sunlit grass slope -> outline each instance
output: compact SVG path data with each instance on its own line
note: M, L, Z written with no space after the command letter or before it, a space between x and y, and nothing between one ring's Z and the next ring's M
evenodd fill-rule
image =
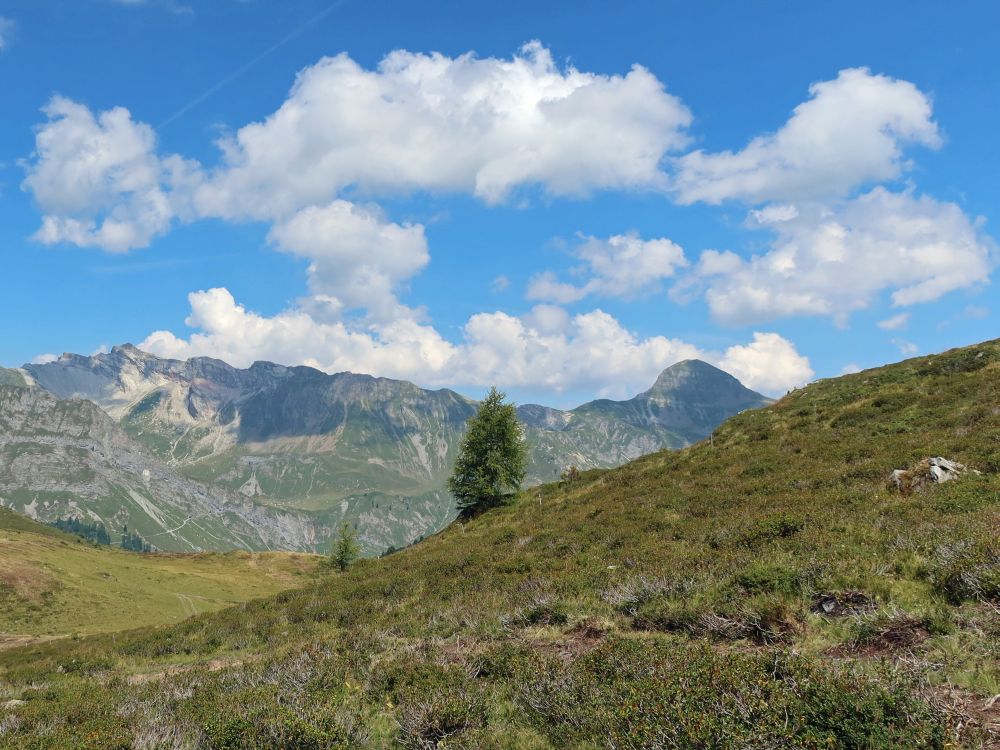
M10 747L408 748L865 748L994 747L999 694L1000 592L1000 343L988 343L814 384L765 409L740 414L692 449L654 454L617 470L585 473L579 481L527 490L515 503L452 527L412 548L275 596L156 629L0 653L0 694L24 702L0 717ZM891 469L911 467L929 456L946 456L971 468L960 480L904 495L886 486Z
M177 555L165 554L141 555L106 546L98 546L4 510L0 510L0 646L19 637L98 633L179 621L186 617L266 595L301 584L316 566L316 556L274 553L244 553Z

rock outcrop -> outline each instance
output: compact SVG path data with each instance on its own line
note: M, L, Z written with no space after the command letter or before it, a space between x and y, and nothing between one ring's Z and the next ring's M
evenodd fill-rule
M889 478L889 485L905 494L921 490L930 483L939 484L957 479L967 471L966 465L940 457L931 457L921 461L909 469L897 469L892 472Z

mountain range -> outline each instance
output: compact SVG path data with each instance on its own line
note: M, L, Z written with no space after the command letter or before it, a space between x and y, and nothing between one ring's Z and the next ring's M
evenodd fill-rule
M184 361L159 358L126 344L92 356L66 354L54 361L0 372L0 503L43 520L79 516L103 522L115 534L128 526L160 549L321 549L335 528L345 520L354 525L367 552L403 546L446 525L454 516L453 500L443 489L467 421L475 413L476 402L448 389L426 390L406 381L258 362L243 370L204 356ZM650 389L626 401L597 400L568 411L530 404L517 407L530 449L529 484L550 481L571 465L581 469L613 467L661 448L679 448L705 438L729 416L770 402L724 372L701 361L689 360L665 369Z

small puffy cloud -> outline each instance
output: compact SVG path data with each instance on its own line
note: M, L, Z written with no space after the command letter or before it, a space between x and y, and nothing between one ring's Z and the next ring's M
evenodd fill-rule
M658 291L663 280L674 276L678 269L688 265L680 246L665 238L642 240L635 232L608 238L584 237L582 243L571 252L582 264L573 270L574 275L587 277L586 281L579 285L559 281L553 272L544 272L533 277L529 282L527 293L528 299L570 303L591 295L629 299L647 293Z
M772 204L759 209L754 209L749 212L748 221L751 225L764 226L794 220L798 215L798 210L796 206L792 204Z
M842 322L848 313L868 307L879 294L888 291L893 305L899 307L932 301L951 291L987 283L996 262L995 245L957 205L906 192L894 193L879 187L857 198L830 206L802 205L796 218L770 226L776 237L769 251L746 260L730 252L706 251L690 276L684 279L674 297L677 301L692 297L692 289L703 288L713 317L723 323L736 325L795 315L831 315Z
M699 259L696 270L697 275L707 277L730 274L742 267L743 261L739 256L731 251L719 251L710 249L703 252Z
M856 363L852 362L845 365L841 370L842 375L854 374L861 371L861 367Z
M310 289L314 294L324 296L327 305L332 297L346 309L366 308L375 319L387 320L405 313L395 296L396 288L424 268L430 259L423 225L401 225L387 221L376 207L363 207L341 200L336 200L326 206L306 208L272 227L268 239L282 250L309 260L308 276Z
M878 322L877 324L880 329L892 331L904 329L908 324L910 317L910 313L901 313Z
M898 348L901 353L906 356L910 356L915 354L919 351L919 347L914 342L899 338L892 338L891 343Z
M16 23L11 19L6 17L0 16L0 51L4 50L9 46L11 38L16 28Z
M625 235L617 235L605 240L589 236L576 251L576 256L585 262L592 277L584 287L587 293L601 296L630 297L647 291L659 289L659 283L664 279L674 276L677 270L687 264L681 246L665 238L645 240L632 233Z
M356 330L342 320L317 320L301 306L268 318L246 309L224 288L191 293L191 314L185 322L197 331L185 340L165 330L152 333L140 347L166 357L214 356L243 367L260 358L290 364L307 364L331 372L347 370L408 379L425 386L485 386L490 384L552 392L594 390L606 396L625 397L646 389L662 369L682 359L700 358L729 370L751 388L778 394L813 377L809 363L790 342L774 333L757 333L749 344L733 346L723 352L705 351L689 343L661 336L639 337L606 312L598 310L571 316L559 307L541 304L522 317L499 312L473 314L462 329L462 340L457 344L444 339L433 327L407 318Z
M325 202L350 187L371 195L417 190L469 192L489 203L502 202L518 186L539 186L552 195L581 195L597 189L650 188L664 184L660 162L665 153L684 145L691 114L647 69L635 65L626 75L601 75L558 66L542 44L533 41L509 59L421 54L400 50L388 54L374 70L367 70L345 54L325 58L302 71L284 104L265 120L244 126L220 143L225 161L196 193L201 213L226 217L250 216L267 218Z
M173 184L182 181L189 166L177 157L160 158L155 154L156 140L152 127L133 120L127 109L115 108L95 115L85 106L57 96L43 109L49 120L37 130L35 151L22 186L32 194L43 214L42 225L34 237L45 244L67 242L86 247L99 247L112 252L123 252L148 245L152 239L166 231L176 213L170 195Z
M510 286L510 279L505 275L499 275L493 279L490 285L491 290L495 295L504 291Z
M810 99L797 106L789 120L773 134L756 137L742 150L713 153L697 150L676 159L671 187L680 204L703 202L715 204L732 199L755 205L767 202L815 200L845 195L861 184L895 179L909 166L902 152L910 143L935 148L942 142L939 130L932 118L932 101L911 83L857 68L841 71L836 79L812 84L809 89Z
M734 345L727 349L718 366L735 376L748 387L770 394L777 394L792 387L801 386L813 378L814 374L807 357L800 355L791 342L778 334L754 332L753 341L745 345Z
M555 272L546 271L534 275L529 281L526 296L528 300L542 300L562 304L567 304L578 301L587 295L585 290L570 283L560 282Z
M49 353L43 353L45 354L40 354L31 359L31 364L45 364L56 361L58 358L55 354Z

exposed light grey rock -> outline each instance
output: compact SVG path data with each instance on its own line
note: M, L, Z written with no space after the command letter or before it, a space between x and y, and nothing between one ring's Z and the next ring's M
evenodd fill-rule
M967 467L960 463L941 457L930 457L919 462L913 467L909 469L897 469L892 471L889 478L889 485L902 492L907 493L920 490L929 483L943 483L957 479L967 471Z

